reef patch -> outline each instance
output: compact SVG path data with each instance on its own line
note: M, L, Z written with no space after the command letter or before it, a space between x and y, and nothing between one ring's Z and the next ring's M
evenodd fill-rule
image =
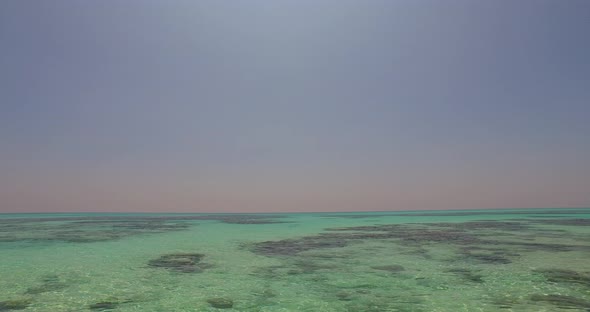
M226 298L209 298L211 299L207 299L207 303L212 307L219 309L231 309L234 305L234 303L232 299Z
M151 260L147 263L149 267L157 268L161 268L176 272L183 273L199 273L211 266L207 264L200 263L201 259L206 256L199 253L175 253L163 255L156 259Z

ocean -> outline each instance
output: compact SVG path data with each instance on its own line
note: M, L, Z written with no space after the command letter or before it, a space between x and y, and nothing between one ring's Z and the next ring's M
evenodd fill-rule
M0 214L0 311L261 311L343 311L347 312L392 311L590 311L590 209L510 209L500 210L265 214Z

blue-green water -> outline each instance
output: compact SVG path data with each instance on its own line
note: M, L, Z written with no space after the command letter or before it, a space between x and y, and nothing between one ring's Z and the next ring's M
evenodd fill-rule
M434 311L590 311L590 209L529 209L519 210L389 212L360 213L266 214L0 214L0 311Z

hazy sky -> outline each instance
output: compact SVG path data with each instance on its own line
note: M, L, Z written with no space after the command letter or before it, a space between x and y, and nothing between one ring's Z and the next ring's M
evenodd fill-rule
M590 206L590 0L380 1L274 1L65 1L1 0L0 5L0 212L51 211L285 211L388 210Z

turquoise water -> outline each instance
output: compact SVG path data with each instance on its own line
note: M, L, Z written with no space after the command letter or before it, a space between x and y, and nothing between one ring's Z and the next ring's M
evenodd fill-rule
M590 311L590 209L528 209L524 210L500 210L284 214L0 214L0 311Z

